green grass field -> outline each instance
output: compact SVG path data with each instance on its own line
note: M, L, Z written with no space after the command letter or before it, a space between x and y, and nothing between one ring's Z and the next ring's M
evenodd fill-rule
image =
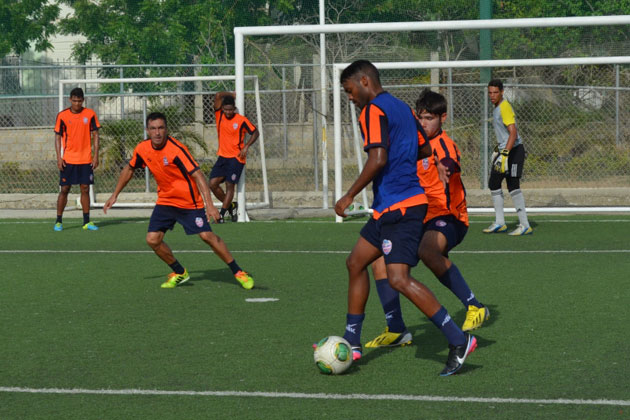
M81 231L79 220L65 220L63 233L52 232L52 220L0 220L0 262L6 273L0 295L2 356L0 360L0 419L189 419L208 418L269 419L369 418L434 419L494 418L515 419L630 419L630 356L627 350L630 290L630 215L543 216L533 214L534 235L527 237L490 236L480 233L491 218L474 216L467 238L451 255L479 299L490 307L492 318L475 333L480 344L457 376L438 377L448 354L446 339L417 309L403 298L404 318L415 339L412 346L393 349L366 349L362 359L341 376L320 375L313 362L311 344L327 335L342 335L345 324L347 280L344 260L357 238L362 222L338 224L323 220L260 222L212 226L229 246L240 265L254 276L257 287L247 292L236 283L227 267L196 237L187 237L179 226L165 238L192 277L190 282L170 291L159 288L169 270L144 244L147 220L109 218L95 221L102 228L96 232ZM423 267L416 267L412 273L431 288L460 326L466 314L462 304ZM386 324L373 286L363 330L364 343L382 331ZM267 302L247 302L247 298L275 298Z

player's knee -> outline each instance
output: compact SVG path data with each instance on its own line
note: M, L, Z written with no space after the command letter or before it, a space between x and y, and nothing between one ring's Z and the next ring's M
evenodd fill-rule
M353 255L352 254L347 257L346 262L346 266L348 270L348 272L353 273L359 272L365 269L366 265Z
M507 187L509 192L516 190L520 188L520 180L521 179L517 178L508 177L506 181Z
M80 190L82 194L88 194L89 192L89 185L85 185L81 184L80 186Z
M202 240L209 245L214 248L215 247L222 241L220 237L212 232L208 231L204 232L201 232L199 235Z
M147 245L154 249L158 247L160 245L162 241L160 237L156 235L148 234L147 233L146 240Z
M70 189L70 185L63 185L65 186L61 186L60 191L60 195L65 196L67 196L69 193Z
M405 276L399 273L388 273L388 278L390 286L394 289L400 292L400 291L404 290L409 280L408 277Z

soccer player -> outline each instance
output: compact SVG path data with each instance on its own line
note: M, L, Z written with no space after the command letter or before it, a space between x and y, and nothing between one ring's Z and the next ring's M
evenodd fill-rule
M160 259L170 266L173 271L161 286L163 288L173 288L184 283L190 279L188 272L177 260L169 247L163 240L167 230L172 230L176 222L182 225L187 235L197 234L228 265L238 282L246 289L251 289L254 285L253 278L239 267L222 239L211 231L209 220L218 220L220 216L211 199L210 191L197 163L186 146L168 135L166 115L155 112L148 115L146 121L146 128L149 138L139 143L135 148L129 164L122 169L115 190L105 204L103 209L105 213L114 205L120 193L131 179L135 169L148 167L155 179L158 186L158 199L150 219L146 241Z
M467 310L466 318L461 330L468 331L479 328L490 316L488 308L479 302L463 277L458 268L448 257L449 251L459 244L467 233L469 223L466 202L466 192L461 178L460 151L455 143L441 127L447 117L447 101L441 94L425 89L416 102L416 115L429 140L434 155L418 161L417 174L428 198L428 209L424 221L424 233L420 243L419 254L421 260L433 273L439 281L456 295ZM404 345L411 343L412 337L406 328L402 317L398 293L390 287L383 275L384 262L380 259L371 265L388 326L385 332L366 344L366 347L386 347ZM441 164L448 175L446 184L440 178L438 168Z
M220 92L215 95L214 104L219 146L217 152L218 158L210 173L210 189L222 204L218 223L223 223L225 213L229 212L233 222L238 221L237 208L237 202L233 202L235 191L235 186L238 182L246 161L248 149L259 138L259 133L256 127L244 116L237 113L235 105L235 96L230 92ZM245 144L245 132L251 136ZM226 185L224 191L220 185L224 181Z
M344 337L352 346L355 360L361 357L361 332L365 307L369 292L368 265L383 255L385 260L387 277L390 285L409 299L438 327L448 340L450 349L446 365L439 375L445 376L453 374L461 368L466 358L477 347L476 339L468 333L463 332L453 321L446 310L427 287L410 276L410 268L418 263L418 248L423 231L423 222L427 209L427 199L417 177L417 160L431 155L430 144L425 141L419 146L419 132L422 130L408 105L383 90L378 71L370 61L359 60L348 66L342 73L340 79L347 96L361 111L359 120L365 148L368 156L365 166L346 194L336 202L335 211L338 216L345 217L345 211L360 191L372 181L374 197L373 215L362 229L358 240L346 261L349 277L347 322Z
M55 147L57 159L57 166L60 172L60 190L57 202L57 214L54 231L63 231L62 216L68 200L68 195L72 185L80 184L80 200L83 213L83 229L91 232L99 229L90 219L90 206L89 187L94 181L93 170L97 168L99 163L98 155L99 149L99 132L100 124L96 115L92 109L83 107L84 99L84 91L78 87L70 92L70 107L63 110L57 116L55 126Z
M516 209L520 224L508 235L517 236L533 234L533 230L529 224L526 212L524 196L520 188L520 179L522 175L525 158L525 150L517 129L514 111L511 105L503 96L504 90L502 80L494 79L488 83L488 93L490 100L494 106L493 117L493 126L498 144L492 156L491 171L488 184L491 191L491 196L495 212L495 222L483 230L484 233L499 233L507 231L504 216L504 198L501 183L504 178Z

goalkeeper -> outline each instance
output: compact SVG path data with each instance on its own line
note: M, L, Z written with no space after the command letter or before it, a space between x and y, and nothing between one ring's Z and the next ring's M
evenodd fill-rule
M491 191L491 196L495 212L495 221L489 227L484 229L483 233L499 233L507 231L504 214L504 199L501 185L504 177L519 219L519 225L508 235L517 236L532 234L533 230L530 226L526 213L524 196L520 188L520 179L522 175L525 156L525 150L517 130L514 112L510 103L503 97L504 91L502 80L494 79L488 83L488 96L494 106L493 117L493 125L498 144L492 156L491 163L491 171L488 184Z

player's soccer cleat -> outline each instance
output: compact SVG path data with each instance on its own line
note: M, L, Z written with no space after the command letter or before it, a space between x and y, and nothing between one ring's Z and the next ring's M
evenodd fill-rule
M352 353L353 361L355 361L361 359L362 355L362 346L360 345L356 346L352 346Z
M529 235L533 233L533 229L529 226L528 227L524 227L524 226L519 224L514 230L508 233L508 235L513 236L518 236Z
M160 288L174 288L188 281L190 277L186 269L183 274L170 273L168 276L167 281L162 284Z
M482 326L483 322L489 319L490 315L488 308L484 306L478 307L469 304L468 308L465 321L462 327L463 332L474 330Z
M82 226L82 229L85 230L95 231L99 229L93 222L88 222Z
M253 279L247 272L240 270L235 275L236 280L240 283L243 288L248 289L248 290L253 288L254 286L254 281Z
M238 207L238 203L236 202L232 202L231 205L230 209L231 221L234 222L238 222L238 215L237 211Z
M56 223L55 223L54 227L54 231L62 231L63 229L62 223L58 223L60 222Z
M446 365L440 374L440 376L448 376L453 374L460 370L468 355L476 349L477 345L477 341L475 337L468 333L464 333L466 337L466 343L460 346L453 346L449 345L450 349Z
M507 230L507 226L505 224L501 225L496 223L492 223L488 228L483 229L484 234L485 233L501 233L506 231Z
M374 339L365 344L367 348L385 347L404 346L412 343L412 335L408 330L398 333L393 332L389 332L388 326L385 331Z

